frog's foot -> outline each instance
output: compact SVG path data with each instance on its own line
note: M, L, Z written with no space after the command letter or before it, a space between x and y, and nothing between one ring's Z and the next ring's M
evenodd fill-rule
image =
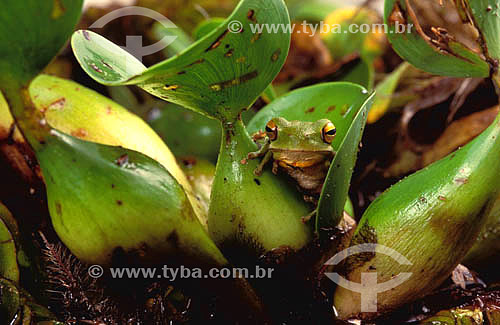
M254 171L254 173L253 171L254 175L258 177L262 175L263 171L263 169L264 165L260 164Z
M254 171L254 175L259 176L261 176L264 168L267 163L271 160L272 156L272 152L268 151L265 153L264 157L260 163Z
M312 218L316 216L317 212L317 209L316 209L311 212L311 213L307 215L302 217L302 221L304 224L309 222Z

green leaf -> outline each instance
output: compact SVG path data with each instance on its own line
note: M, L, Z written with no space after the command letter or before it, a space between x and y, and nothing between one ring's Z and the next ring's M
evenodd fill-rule
M15 237L19 237L19 233L15 221L10 213L5 206L0 203L0 277L8 279L18 284L20 275L17 260L17 251Z
M469 6L468 10L473 18L474 24L480 31L481 35L484 39L488 57L494 60L500 60L500 17L499 19L500 10L498 7L499 3L495 0L476 0L472 1L468 0L464 2Z
M351 82L360 85L368 90L372 90L374 85L375 79L375 70L373 64L368 62L365 60L360 60L360 62L346 74L336 81Z
M72 81L45 75L40 75L30 84L29 91L34 104L50 127L60 131L91 142L114 146L119 146L142 153L162 164L168 171L185 189L198 215L200 211L196 199L191 194L190 186L184 174L178 165L174 156L162 140L144 121L121 106L101 95Z
M312 122L325 118L333 122L337 129L337 133L332 145L337 154L331 165L320 200L318 208L317 229L336 226L341 219L343 210L347 199L347 193L355 161L359 143L366 118L366 111L370 104L371 95L361 86L349 83L327 83L295 90L279 98L261 110L248 125L249 132L254 133L264 129L267 122L275 117L282 117L290 121L295 120Z
M152 35L156 40L160 40L166 37L177 37L174 41L163 50L167 57L172 57L182 52L194 42L189 35L185 33L182 29L178 28L167 28L160 22L155 22L151 30Z
M481 232L473 246L469 251L464 259L461 263L474 269L479 271L482 268L491 267L492 261L496 261L498 265L500 254L500 196L495 202L493 207Z
M205 20L199 24L196 28L193 33L193 37L196 41L201 39L215 30L221 25L225 22L225 19L216 17L217 18L212 18Z
M398 85L402 77L407 70L411 66L406 62L404 62L395 70L391 73L382 81L377 85L376 89L376 93L375 97L374 102L369 112L368 117L368 123L371 124L377 122L388 110L392 101L392 96Z
M108 265L117 254L128 254L137 261L149 262L165 260L168 256L173 260L205 265L225 265L225 259L209 238L196 216L182 187L159 163L139 153L118 147L113 147L82 141L54 130L36 154L46 183L49 209L54 228L65 245L80 259L92 264ZM71 166L72 172L68 173L68 166Z
M388 27L388 31L387 36L394 49L402 58L421 70L434 74L455 77L488 77L490 74L490 67L478 54L467 48L462 44L452 40L447 41L450 53L443 52L434 45L430 45L430 41L423 38L417 31L416 24L409 16L404 0L386 0L384 12L385 14L385 22ZM414 24L410 30L408 24Z
M404 272L413 274L405 282L391 290L378 293L378 312L382 313L393 310L402 305L424 296L439 286L462 260L475 241L487 219L493 205L499 194L498 180L500 145L500 115L489 128L462 149L404 179L387 190L374 201L365 212L358 226L351 242L352 250L359 244L376 244L388 247L405 257L410 263L404 263L382 252L354 256L346 261L347 270L346 279L359 283L363 273L375 269L379 275L378 283L383 283ZM355 318L369 318L374 316L360 310L361 306L359 295L339 286L335 293L334 302L342 319Z
M344 210L348 196L349 187L354 167L356 162L359 145L361 141L367 117L367 110L371 105L373 100L373 96L369 96L358 110L332 162L326 178L318 204L318 209L316 219L316 232L322 235L322 229L330 229L337 226L342 219Z
M164 108L158 110L149 122L151 126L164 140L176 157L189 156L193 156L207 159L213 162L216 162L220 147L221 139L221 127L219 122L174 104L167 104Z
M327 16L330 13L338 8L338 5L331 2L327 2L320 0L306 1L308 2L303 1L289 5L290 15L292 20L301 22L305 20L309 22L319 22L324 20Z
M98 82L109 85L135 84L158 97L194 110L211 117L229 121L233 120L261 94L278 73L285 61L290 43L290 33L270 33L266 30L261 33L253 33L254 23L284 25L289 24L288 12L282 0L243 0L224 24L194 44L180 55L147 69L138 61L119 47L93 32L79 31L73 35L72 44L76 56L85 71ZM229 30L236 29L239 21L243 27L242 32L234 33Z
M21 298L20 293L15 283L8 279L0 277L0 321L4 324L10 324L15 325L19 324L19 319L21 316Z
M23 1L11 0L3 0L0 15L0 62L0 84L16 82L25 84L44 69L61 48L69 37L80 16L83 0L27 0Z

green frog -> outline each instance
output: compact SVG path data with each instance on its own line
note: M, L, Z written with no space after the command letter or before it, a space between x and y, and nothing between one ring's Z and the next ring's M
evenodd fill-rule
M276 175L280 169L294 179L305 194L304 198L308 201L316 203L320 193L332 159L335 154L331 144L336 134L336 128L330 120L322 119L315 122L291 121L278 117L270 120L266 125L265 133L261 131L254 136L254 141L263 144L259 151L248 153L248 159L255 159L259 157L264 157L254 172L256 176L260 176L266 164L273 158L272 172Z

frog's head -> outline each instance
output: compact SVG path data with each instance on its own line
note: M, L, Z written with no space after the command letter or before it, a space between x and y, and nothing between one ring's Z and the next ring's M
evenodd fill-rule
M304 152L329 153L333 152L331 144L336 134L336 129L333 123L327 119L322 119L315 122L289 121L283 118L279 117L269 121L266 126L266 134L270 141L270 149L278 151L299 151Z

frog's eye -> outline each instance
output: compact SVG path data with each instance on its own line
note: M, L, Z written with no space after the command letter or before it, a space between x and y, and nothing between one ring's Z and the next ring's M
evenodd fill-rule
M323 127L322 132L322 138L325 143L330 144L332 143L334 138L335 138L336 132L336 128L333 123L329 122Z
M270 141L274 141L277 139L278 135L278 129L274 121L272 121L272 120L268 122L265 128L266 134Z

